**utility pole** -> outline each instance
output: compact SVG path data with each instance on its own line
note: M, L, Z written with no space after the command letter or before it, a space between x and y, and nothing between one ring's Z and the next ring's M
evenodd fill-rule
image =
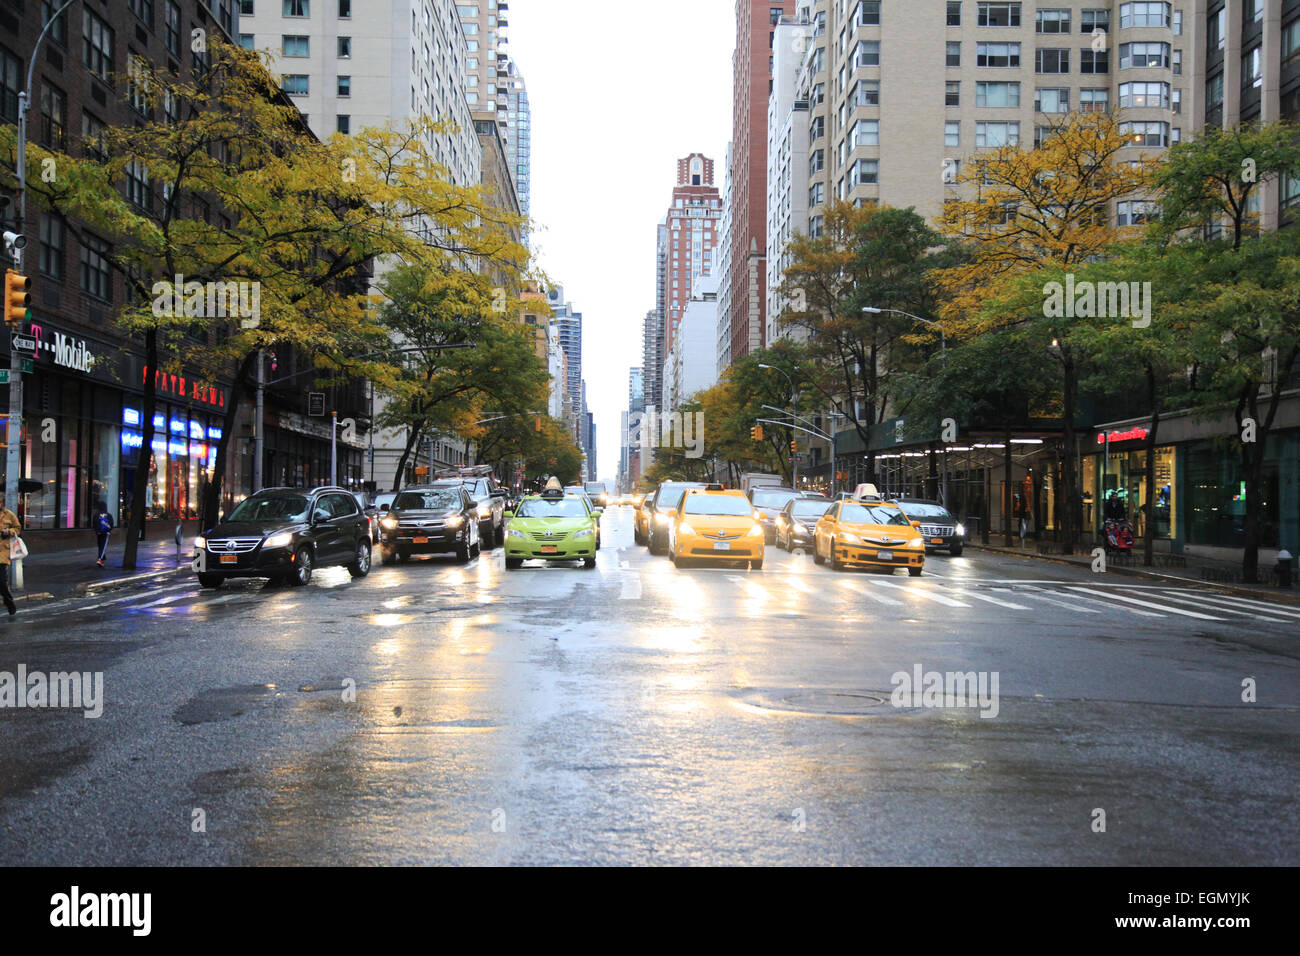
M264 352L259 348L256 359L257 372L256 379L254 425L254 449L252 469L252 491L255 493L263 489L264 433L264 395L265 391Z
M331 486L337 486L337 449L336 451L337 440L338 412L335 410L331 412L331 449L330 472L330 482Z

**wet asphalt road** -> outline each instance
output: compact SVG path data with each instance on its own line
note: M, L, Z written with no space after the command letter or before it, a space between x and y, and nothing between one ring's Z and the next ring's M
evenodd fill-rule
M769 548L764 571L675 567L633 545L629 508L606 512L598 569L559 565L506 573L499 549L463 567L446 557L375 570L361 582L331 568L304 590L244 583L204 593L188 575L160 586L28 609L0 625L0 671L103 671L105 703L99 719L68 710L0 709L0 864L1298 864L1300 834L1293 798L1300 787L1300 605L1253 603L1205 590L968 551L961 557L931 556L924 578L834 572ZM997 716L971 708L891 706L892 674L921 670L997 672ZM1241 701L1245 679L1256 682L1256 702Z

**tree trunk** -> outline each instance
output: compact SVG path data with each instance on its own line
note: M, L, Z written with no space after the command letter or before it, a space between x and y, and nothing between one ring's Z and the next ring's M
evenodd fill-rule
M145 333L145 370L143 386L142 415L142 443L137 453L132 486L131 509L125 532L126 536L123 549L123 569L137 568L138 544L144 530L146 494L152 457L153 423L156 406L156 384L158 351L156 330L151 329Z
M1155 462L1156 439L1159 422L1159 408L1157 402L1157 389L1155 372L1151 364L1147 364L1147 375L1148 397L1152 415L1151 427L1148 432L1146 444L1146 475L1147 491L1145 507L1144 546L1144 565L1150 567L1153 563L1153 555L1156 511Z
M413 449L424 426L424 421L419 421L412 427L402 454L398 462L391 491L395 493L400 490L405 469Z
M1008 427L1004 439L1004 474L1003 517L1004 545L1009 548L1013 546L1013 505L1015 493L1012 481L1012 467L1011 434Z
M223 419L222 434L218 444L212 479L204 493L200 510L200 530L208 530L218 523L225 473L227 469L228 451L235 428L241 395L241 387L256 361L256 351L243 359L234 377L227 399L227 405ZM256 428L261 431L264 423L256 423ZM260 491L254 487L251 492Z
M1064 554L1073 554L1077 543L1080 512L1079 494L1076 486L1075 437L1074 421L1077 386L1077 370L1073 361L1066 354L1062 345L1064 418L1063 426L1064 446L1062 458L1061 493L1064 499L1064 533L1062 549Z

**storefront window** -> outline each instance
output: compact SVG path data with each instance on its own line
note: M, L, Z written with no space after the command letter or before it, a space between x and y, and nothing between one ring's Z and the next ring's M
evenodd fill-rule
M1107 504L1113 496L1134 529L1135 536L1140 540L1146 535L1147 478L1146 473L1146 450L1125 452L1111 452L1108 463L1104 455L1091 456L1084 461L1084 526L1098 533L1105 516ZM1174 446L1162 446L1155 450L1154 538L1171 539L1177 524L1174 496L1176 484L1176 455ZM1094 489L1096 501L1091 500Z

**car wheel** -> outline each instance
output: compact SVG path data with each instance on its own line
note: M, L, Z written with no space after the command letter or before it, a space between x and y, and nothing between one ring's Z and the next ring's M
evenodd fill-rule
M291 584L295 586L304 586L310 583L313 571L313 557L310 549L304 546L299 548L295 551L295 562L296 569L289 579Z
M649 544L649 552L653 555L663 555L666 551L666 545L661 541L659 536L652 530L650 533Z
M583 569L592 569L596 567L596 558L594 557L583 558Z
M461 563L467 563L471 558L470 549L468 545L462 545L457 548L456 552L457 560Z
M756 571L762 570L763 566L763 559L751 560L749 564L750 569Z
M923 567L909 567L908 570L909 576L914 577L918 577L922 575Z
M221 587L225 579L222 575L207 573L199 573L198 578L201 587L211 589L217 589Z
M507 570L516 570L522 567L523 559L519 558L508 558L505 559L505 566Z
M813 558L815 563L819 565L824 564L824 559L821 554L817 540L814 536L813 549Z
M395 563L397 559L397 554L393 549L385 547L381 547L381 565L389 566Z
M470 555L473 559L479 557L482 552L482 547L479 540L475 540L470 547Z
M645 543L643 537L638 529L634 527L634 543L638 545L642 545Z
M952 545L949 550L950 556L960 556L963 551L963 546L960 542Z
M839 557L836 550L836 542L833 538L830 542L830 566L832 570L839 571L844 570L844 566Z
M397 554L397 559L404 563L409 562L411 555L410 551L403 550L399 550Z
M347 570L353 579L365 577L369 572L372 558L372 549L369 539L361 539L358 543L354 562L348 565Z
M480 527L479 535L480 547L489 550L495 548L495 527L490 524L485 534Z

